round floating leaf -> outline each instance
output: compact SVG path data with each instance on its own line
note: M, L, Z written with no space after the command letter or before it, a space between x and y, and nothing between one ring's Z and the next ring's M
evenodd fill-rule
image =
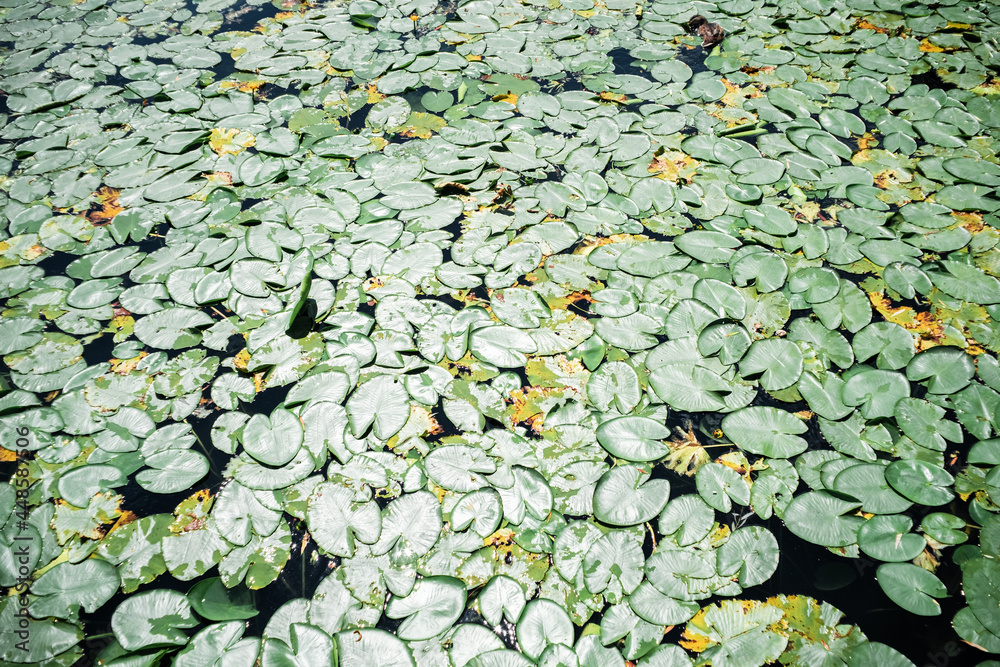
M808 372L803 374L797 383L796 388L809 405L810 409L822 417L828 419L835 420L843 418L853 412L852 408L845 405L842 399L842 393L844 382L840 377L828 371L818 377Z
M210 467L208 459L198 452L187 450L166 450L146 457L145 463L151 468L140 471L135 477L137 483L147 491L164 494L175 493L190 487L206 475Z
M177 307L162 310L139 319L135 322L134 333L139 340L152 348L168 350L188 348L198 344L202 339L200 328L213 324L213 319L199 310Z
M803 369L803 359L801 351L793 342L785 339L769 338L754 342L740 362L740 372L745 377L753 377L759 375L762 386L769 391L775 391L789 387L797 381Z
M341 632L336 635L341 664L363 667L416 667L408 646L396 636L383 630L372 628L365 628L358 630L349 630Z
M751 587L767 581L777 569L779 560L779 550L777 541L771 532L761 526L752 526L735 530L727 541L717 551L717 569L720 575L727 576L738 575L738 581L742 587Z
M492 625L499 625L502 619L506 618L509 623L516 624L525 606L525 594L520 584L512 578L503 575L499 575L492 578L479 595L479 603L482 616Z
M378 542L371 547L374 554L379 555L393 550L393 554L410 554L421 556L429 552L439 538L442 524L440 504L432 494L425 490L403 495L389 503L382 513L382 527Z
M699 468L696 477L696 482L699 495L710 507L723 512L729 512L732 507L732 500L744 506L750 504L750 489L746 481L733 469L716 462L711 462Z
M495 326L478 329L471 334L469 347L473 354L482 360L504 368L516 368L524 366L527 360L526 354L534 353L538 346L524 331L508 326Z
M153 647L183 645L189 640L183 629L196 626L198 622L192 613L191 606L184 594L170 590L150 590L137 593L127 598L116 608L111 620L111 624L115 637L124 649L131 651Z
M1000 281L972 265L956 261L943 260L939 262L945 271L931 271L927 272L934 284L948 295L970 302L984 304L993 304L1000 303Z
M934 394L954 394L969 384L975 372L975 366L972 358L961 349L948 347L936 347L924 351L914 357L907 366L906 377L912 381L925 381L928 391Z
M1000 637L987 630L973 612L971 607L965 606L955 616L952 623L957 634L965 641L990 653L1000 653ZM979 663L991 667L996 667L987 663Z
M547 599L535 599L526 605L517 624L517 637L519 645L526 656L535 660L541 655L545 647L551 644L572 645L575 633L572 622L565 610L559 604Z
M549 644L543 651L538 660L538 665L575 665L579 662L576 654L572 648L565 644Z
M928 506L936 506L943 505L951 501L954 495L950 488L954 482L954 478L942 468L918 459L895 460L885 468L885 478L896 492L914 502Z
M722 421L721 427L726 436L743 449L752 453L777 458L789 458L805 451L808 445L805 440L797 435L807 432L807 426L803 421L790 413L773 407L757 406L741 409L726 416Z
M659 532L663 535L670 535L678 546L688 546L701 540L710 533L715 524L715 514L712 508L698 495L689 494L675 498L668 503L659 516L658 523Z
M740 324L732 323L717 323L707 327L698 335L698 351L705 356L718 355L719 361L725 364L733 364L739 362L751 345L751 338L745 327Z
M780 289L785 283L788 273L788 267L777 255L764 251L755 251L740 255L734 255L732 262L733 280L736 285L745 286L752 281L759 293L768 293Z
M425 469L429 477L440 486L446 489L463 492L473 491L489 484L481 473L489 474L496 470L496 463L479 448L460 445L435 448L424 460Z
M771 205L763 205L755 209L748 209L744 212L744 216L748 222L756 228L766 233L781 236L787 236L795 233L797 229L795 221L787 211Z
M658 625L676 625L687 621L697 613L699 607L696 602L682 601L659 592L649 581L641 583L628 599L629 605L636 615L646 622ZM669 658L657 649L679 649L679 646L662 645L653 650L652 654L647 654L645 664L670 666L675 663L662 661ZM685 660L689 660L685 654L669 656L677 660L680 655ZM654 653L661 656L658 661L649 659Z
M213 577L198 582L188 591L187 596L194 611L200 616L211 621L219 621L242 620L252 618L259 613L254 604L248 589L240 586L232 588L227 588L219 577Z
M603 461L578 461L562 468L549 480L552 490L555 509L563 514L578 515L587 515L593 513L593 495L597 481L610 467Z
M695 412L716 411L741 407L753 399L754 392L746 391L746 387L723 375L724 371L701 356L697 346L697 338L688 337L669 341L650 355L649 367L653 369L649 377L649 382L659 399L676 409Z
M818 545L830 547L847 546L856 543L858 531L864 520L857 516L843 516L860 508L861 503L841 499L824 491L810 491L795 497L785 510L784 521L789 530L801 538Z
M744 295L727 282L706 278L699 281L695 286L693 295L696 299L708 304L713 304L719 312L733 319L741 319L746 316L747 304Z
M931 280L923 270L905 262L894 262L886 266L883 274L883 278L888 286L907 298L914 298L917 293L925 294L933 288Z
M969 463L976 464L985 464L990 466L994 466L1000 464L1000 438L995 438L981 441L973 445L968 454L967 459Z
M737 182L741 184L756 185L767 185L777 182L784 175L785 167L780 161L763 158L750 158L739 161L732 165L731 169L737 176Z
M840 471L828 486L829 490L848 497L856 498L862 502L862 511L881 514L893 514L904 511L913 504L898 494L890 487L885 478L885 466L876 463L852 465Z
M966 528L966 522L955 515L943 512L934 512L924 517L920 525L920 529L933 539L943 544L954 545L960 544L968 540L968 535L962 530Z
M259 414L253 415L244 427L243 442L245 451L263 464L277 467L285 465L294 458L303 442L303 429L298 417L286 409L276 408L269 417Z
M633 275L641 276L654 277L668 272L682 269L690 263L690 258L678 253L673 243L665 242L650 242L638 244L624 250L618 258L617 263L617 268Z
M433 91L429 91L422 96L420 101L422 106L429 111L434 112L441 112L446 110L454 104L454 97L450 92L444 91L437 92Z
M698 260L705 262L727 262L733 254L733 249L740 247L741 243L730 235L721 232L705 231L692 231L675 238L675 245L683 252Z
M824 303L836 297L840 289L840 281L835 272L828 268L806 267L792 274L788 286L793 293L800 294L809 304Z
M922 616L931 616L940 615L941 611L939 604L934 598L947 597L947 590L944 584L932 573L911 563L888 563L878 566L876 578L880 586L887 596L906 610Z
M398 432L404 425L409 417L409 407L407 394L403 385L391 377L382 375L365 382L352 393L346 404L347 413L351 429L356 437L360 437L371 427L373 434L380 439L387 440Z
M70 618L74 616L74 611L81 608L85 611L91 613L95 611L111 598L117 591L121 582L117 569L111 563L92 556L78 563L63 562L48 570L31 584L31 593L40 597L32 602L32 610L40 616L54 616L60 618Z
M666 504L669 498L670 483L664 479L649 479L649 472L637 466L631 465L623 465L611 469L603 475L597 483L594 494L594 512L597 519L608 524L618 526L630 526L646 522L658 514Z
M331 482L322 482L315 487L308 501L307 518L311 534L321 548L334 555L349 557L353 555L355 547L355 538L367 544L374 544L381 536L381 514L377 505L372 501L357 502L352 491Z
M0 657L15 664L43 664L71 649L83 640L85 634L77 625L52 620L36 621L29 616L22 625L21 619L15 618L15 606L9 603L3 613L3 622L8 630L0 643ZM27 644L12 630L16 627L16 632L30 633L30 640ZM18 663L14 660L24 661Z
M115 300L122 290L119 286L121 279L105 279L103 280L90 280L77 285L66 297L66 303L75 308L84 309L94 308L108 304Z
M641 397L641 392L638 377L631 366L623 362L609 362L601 365L590 377L587 384L587 392L589 400L602 411L607 411L613 404L618 412L626 414L637 405Z
M120 468L110 465L91 464L72 469L60 477L58 483L59 494L64 500L78 507L87 507L95 494L123 485L127 483L127 477Z
M557 536L553 550L553 562L559 573L568 581L573 581L582 570L583 559L589 548L605 534L594 523L581 521L573 521Z
M944 160L941 165L949 174L970 182L985 186L995 186L1000 185L1000 165L985 160L966 157L958 157Z
M846 658L848 667L914 667L914 663L894 649L884 644L869 641L855 645L847 651Z
M395 634L406 641L429 639L449 628L464 613L466 598L466 586L462 581L453 577L441 576L432 576L418 580L407 597L393 597L385 607L385 615L394 619L405 618Z
M394 184L385 189L381 201L387 207L404 210L417 209L432 204L436 199L436 194L433 188L425 183L412 181Z
M3 360L9 368L18 373L36 375L49 374L68 369L79 363L83 352L83 346L70 336L59 333L44 333L41 340L29 350L6 355Z
M637 462L651 461L664 457L670 450L662 441L670 436L670 431L662 424L651 419L641 417L626 416L605 421L598 428L596 434L599 443L615 457Z
M31 318L15 317L9 317L0 321L0 354L7 355L11 353L27 349L33 346L42 339L42 334L38 332L45 327L43 323Z
M526 657L521 653L513 650L503 649L496 649L481 653L466 663L466 667L532 667L537 664Z
M893 416L896 403L901 399L909 396L910 386L906 379L901 373L879 370L865 370L849 377L842 390L842 399L845 404L851 406L860 406L861 414L867 419L872 419Z
M584 581L588 590L593 594L603 593L608 602L616 603L633 592L643 579L643 556L641 546L627 533L620 531L614 531L597 540L586 553L583 562Z
M467 657L471 657L471 661L476 661L476 656L503 649L504 643L491 629L478 624L466 623L461 623L448 633L451 646L450 653L454 662L460 664L465 661Z
M704 557L692 550L673 549L663 546L647 559L645 567L647 580L661 593L679 600L691 600L700 598L696 593L689 592L689 582L694 579L706 579L716 575L714 559Z
M927 546L925 540L919 536L909 532L912 527L912 521L909 517L901 515L884 515L873 517L867 520L858 532L858 542L860 549L870 556L886 562L902 562L912 560Z
M491 299L491 308L495 315L505 323L522 329L537 328L542 320L550 318L550 310L536 293L523 289L511 288L494 292Z
M914 355L914 344L912 336L902 326L889 322L876 322L868 325L855 334L852 344L855 356L858 362L864 362L877 355L876 364L879 369L896 370L904 367Z
M962 569L962 587L968 602L969 606L976 618L986 630L994 634L1000 634L1000 607L997 603L1000 598L1000 564L995 559L981 558L975 558L966 563Z
M895 413L897 423L903 432L915 442L924 447L938 451L944 451L947 447L947 441L960 442L963 438L962 429L955 423L944 419L945 415L944 409L927 401L911 398L904 398L897 402Z
M819 119L825 129L837 136L845 138L849 138L853 135L862 136L866 130L866 126L863 120L854 115L844 110L831 108L823 110L819 115Z
M494 489L481 489L465 495L452 512L452 524L455 530L464 530L471 526L473 531L482 537L486 537L492 534L499 526L503 516L501 497Z

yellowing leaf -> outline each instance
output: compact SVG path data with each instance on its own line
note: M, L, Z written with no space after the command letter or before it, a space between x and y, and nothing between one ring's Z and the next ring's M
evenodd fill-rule
M196 492L178 504L174 511L175 519L169 528L172 533L180 533L201 528L206 521L214 501L210 489L203 489Z
M248 147L255 145L256 138L250 133L236 129L213 128L210 135L209 144L212 149L219 155L230 154L235 155L240 153Z
M423 406L411 404L409 417L402 429L387 442L387 446L392 449L398 445L406 442L412 438L443 433L442 427L429 410Z
M893 306L891 301L879 292L873 292L868 295L872 304L885 320L899 325L919 335L922 340L934 341L942 335L942 325L928 312L919 312L908 306ZM928 347L935 343L923 346Z
M686 183L691 183L698 167L702 164L682 151L667 151L654 157L647 168L647 171L664 180L675 182L682 178Z
M233 360L233 366L238 370L245 372L251 355L250 354L248 349L244 348L240 352L236 354Z
M211 185L228 186L233 185L233 178L231 172L213 172L206 177L206 179Z
M627 96L623 94L617 94L606 91L599 93L600 100L622 104L626 104L628 100Z
M417 112L411 112L405 124L395 128L390 128L392 132L401 134L406 137L416 137L424 139L428 139L436 132L447 125L447 122L442 118L429 113Z
M925 52L937 53L946 51L947 50L934 44L929 41L929 38L925 38L920 42L919 49L920 51Z
M493 102L507 102L515 106L516 106L518 97L517 95L508 91L508 92L491 97Z
M980 96L995 95L1000 95L1000 79L992 78L989 81L973 88L972 92Z
M860 19L854 23L854 27L858 29L865 29L880 33L887 34L891 32L889 28L878 26L872 23L867 19Z
M694 476L701 467L710 462L711 458L705 448L698 440L693 429L692 421L685 421L686 431L679 427L674 427L677 434L675 438L666 443L671 450L663 464L669 469L686 476Z
M104 186L94 193L95 197L95 201L91 205L90 209L85 215L90 221L96 225L103 225L109 223L117 215L125 209L120 205L118 199L120 191L116 189Z
M367 85L366 88L368 95L368 104L375 104L385 99L386 95L378 91L376 84L372 83Z
M750 84L742 88L723 77L722 82L726 88L726 92L720 100L728 107L743 109L745 101L749 99L762 97L763 93L755 86Z
M265 86L267 82L262 80L251 80L249 81L224 81L219 84L219 88L225 90L235 89L241 92L254 92Z
M148 352L140 352L137 356L131 359L122 360L120 359L111 359L111 372L121 375L128 375L135 370L137 366L144 357L148 356Z
M127 338L132 334L135 321L131 315L120 315L115 317L110 321L108 327L104 330L109 333L113 333L115 342L121 342Z
M541 431L546 414L557 406L562 404L575 393L568 388L549 388L533 386L515 390L511 392L509 398L513 402L506 411L506 415L511 423L522 423L527 425L537 433Z

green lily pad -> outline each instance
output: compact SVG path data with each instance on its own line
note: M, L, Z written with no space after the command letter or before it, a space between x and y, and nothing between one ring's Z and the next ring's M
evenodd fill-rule
M923 616L932 616L941 614L940 604L934 599L947 596L947 591L943 583L932 573L911 563L886 563L878 567L876 577L882 590L895 602L908 611Z

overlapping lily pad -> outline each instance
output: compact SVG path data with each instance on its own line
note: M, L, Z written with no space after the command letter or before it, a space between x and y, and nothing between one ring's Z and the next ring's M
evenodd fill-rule
M14 2L0 12L5 111L0 147L4 225L0 247L3 460L14 470L16 442L27 457L0 492L0 585L17 585L16 544L27 542L31 651L16 647L14 595L0 603L0 661L68 666L84 654L82 612L107 617L114 641L91 659L113 664L571 665L788 664L905 665L913 647L873 643L829 605L803 596L762 597L746 590L772 579L791 540L804 539L841 557L876 559L864 575L908 614L936 616L946 595L967 601L951 622L971 651L1000 649L995 559L1000 557L1000 365L1000 249L996 6L959 0L934 5L762 0L708 4L611 0L309 3ZM688 20L699 12L724 32L717 46L688 33ZM14 503L26 479L28 510Z

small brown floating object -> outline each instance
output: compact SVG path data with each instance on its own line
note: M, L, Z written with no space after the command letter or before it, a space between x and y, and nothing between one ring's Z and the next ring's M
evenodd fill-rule
M702 46L706 48L719 44L723 40L725 35L723 29L719 24L708 22L704 16L696 15L688 21L688 28L699 35L703 40Z

